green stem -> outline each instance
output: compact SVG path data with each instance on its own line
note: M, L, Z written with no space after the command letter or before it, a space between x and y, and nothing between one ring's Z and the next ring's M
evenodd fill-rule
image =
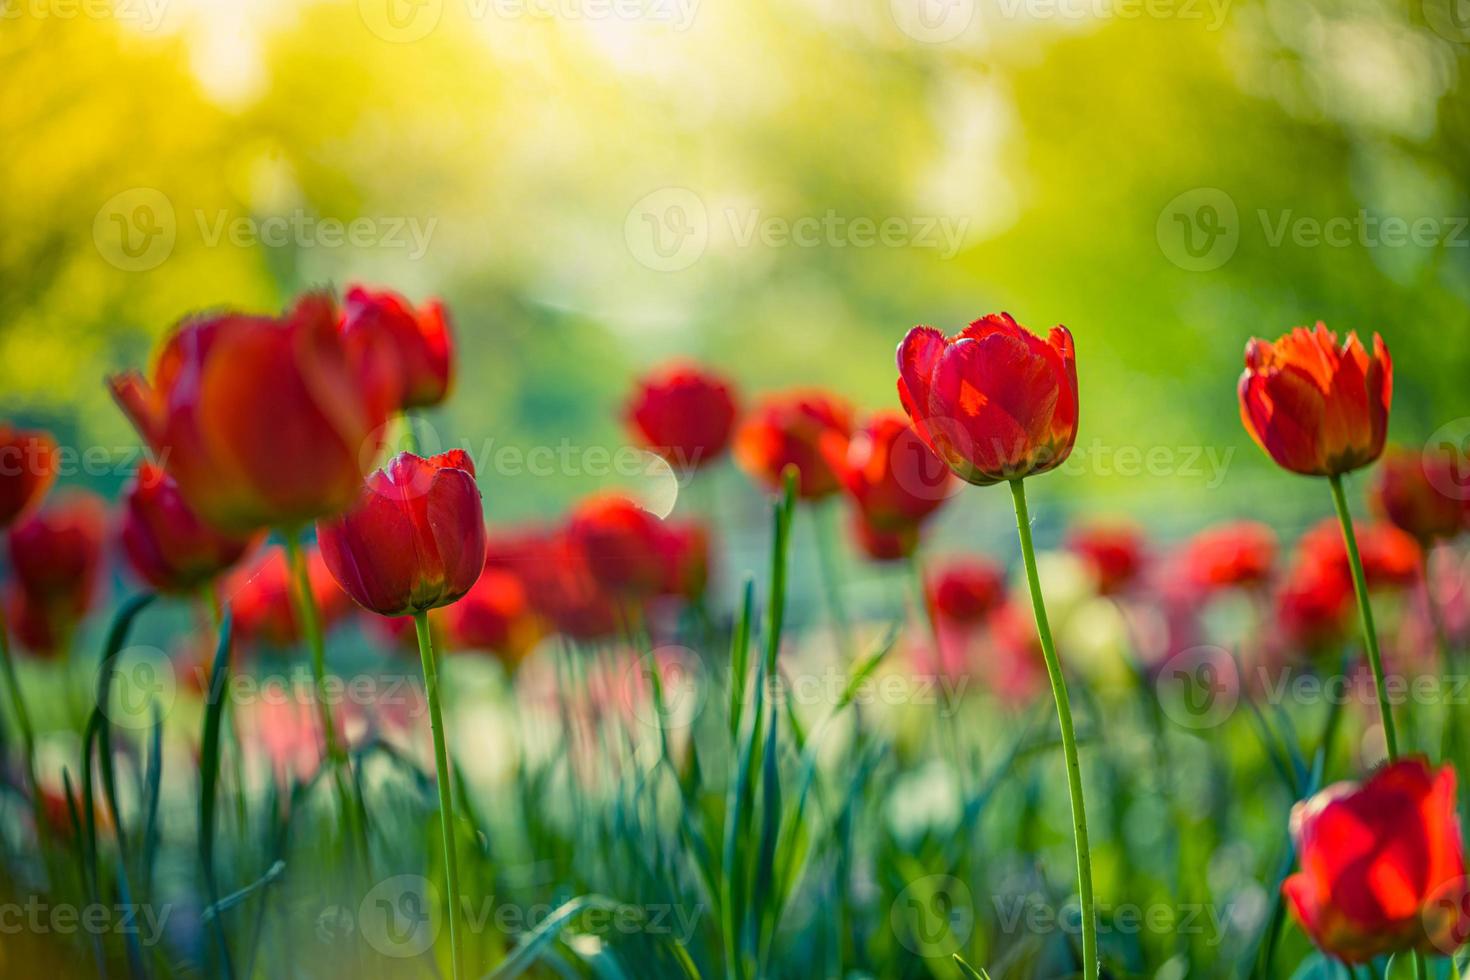
M1033 605L1040 643L1056 705L1067 773L1076 848L1083 951L1083 976L1088 980L1097 980L1099 967L1090 852L1079 758L1066 683L1053 641L1038 575L1023 479L1010 480L1022 554Z
M435 757L442 840L445 859L448 900L447 916L450 936L452 977L458 980L462 975L460 964L459 919L461 907L454 826L454 818L448 758L439 691L438 677L427 612L421 611L414 614L414 618L429 709Z
M1426 541L1423 548L1421 568L1421 587L1423 591L1426 611L1436 643L1442 674L1446 679L1454 678L1456 666L1440 606L1434 594L1431 572L1432 541ZM1442 720L1441 755L1458 765L1460 761L1460 733L1462 726L1462 714L1458 704L1459 698L1446 698L1445 716Z
M1399 758L1397 735L1386 691L1386 684L1372 610L1355 533L1340 474L1328 477L1347 552L1359 611L1366 649L1374 680L1389 762Z
M842 598L839 565L837 559L837 541L835 524L837 517L837 505L834 501L829 504L818 504L813 506L813 517L816 529L819 562L826 599L839 651L844 659L850 659L853 654L849 622Z
M13 715L22 740L25 770L31 798L36 835L38 842L47 832L47 823L35 766L35 737L34 730L15 668L8 635L8 627L3 608L0 608L0 666L4 672L6 685L9 690Z

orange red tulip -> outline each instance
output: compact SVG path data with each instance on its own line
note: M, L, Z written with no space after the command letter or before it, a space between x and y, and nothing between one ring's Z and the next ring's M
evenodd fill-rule
M1465 528L1470 492L1452 496L1445 488L1470 489L1463 484L1457 468L1464 465L1454 453L1445 450L1417 452L1405 449L1392 449L1384 457L1370 492L1370 500L1376 512L1387 521L1415 537L1426 547L1435 541L1453 539Z
M815 391L798 391L770 397L763 401L742 424L736 435L735 457L743 469L772 492L780 492L783 471L788 465L795 466L799 474L797 493L801 499L810 501L830 496L841 489L840 475L852 430L852 411L846 403L826 393Z
M929 517L951 496L957 484L949 470L937 457L902 414L890 410L873 414L851 438L841 471L843 485L862 514L866 524L875 530L905 531Z
M1137 529L1127 525L1089 524L1075 529L1068 537L1067 546L1081 558L1089 570L1099 595L1115 595L1124 591L1137 580L1146 564L1146 549L1142 535Z
M402 296L392 291L355 285L347 290L341 330L350 343L363 340L380 346L389 356L385 369L396 391L395 406L404 409L430 407L443 402L451 389L453 378L453 341L447 312L440 300L432 300L417 309Z
M692 470L705 466L721 457L729 447L737 414L736 402L732 387L726 380L713 372L690 363L678 362L658 369L639 380L625 412L626 421L636 441L666 459L679 470Z
M1244 371L1238 385L1242 421L1253 439L1281 467L1303 475L1334 476L1371 464L1383 451L1393 387L1392 361L1381 337L1375 333L1371 355L1353 332L1340 345L1336 335L1319 322L1312 331L1300 326L1272 342L1253 337L1246 346Z
M8 533L9 556L14 579L8 607L23 645L37 653L52 653L64 650L72 630L87 612L96 596L103 559L103 548L107 527L107 509L101 498L87 491L71 490L12 526Z

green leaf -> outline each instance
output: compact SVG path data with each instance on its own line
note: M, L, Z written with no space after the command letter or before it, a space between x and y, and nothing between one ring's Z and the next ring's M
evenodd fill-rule
M956 952L953 956L956 963L967 978L971 980L990 980L988 973L982 968L977 968L972 966Z

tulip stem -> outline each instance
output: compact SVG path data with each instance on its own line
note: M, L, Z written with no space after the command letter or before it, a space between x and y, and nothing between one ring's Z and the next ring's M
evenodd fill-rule
M414 614L414 619L428 702L435 757L442 841L446 867L447 895L447 915L450 939L452 976L457 980L461 977L459 931L458 921L461 905L457 861L457 850L454 833L454 817L448 757L441 706L437 670L427 612L421 611Z
M16 724L21 736L27 778L36 826L35 831L38 841L46 831L46 823L39 784L37 778L35 763L35 739L34 730L15 668L9 640L8 628L3 609L0 609L0 666L4 672Z
M1083 976L1088 980L1097 980L1099 967L1090 852L1078 750L1065 679L1055 648L1041 589L1031 534L1029 512L1022 478L1010 480L1019 539L1035 616L1038 633L1057 711L1067 774L1074 829L1082 934Z
M840 573L837 558L837 538L835 524L837 517L836 503L828 504L818 503L813 506L812 513L817 541L818 559L829 612L839 652L844 659L851 659L853 652L849 622L841 593Z
M1399 752L1396 730L1386 692L1386 684L1373 614L1356 537L1340 474L1335 474L1328 477L1348 556L1356 598L1359 609L1365 645L1374 680L1389 762L1398 760Z

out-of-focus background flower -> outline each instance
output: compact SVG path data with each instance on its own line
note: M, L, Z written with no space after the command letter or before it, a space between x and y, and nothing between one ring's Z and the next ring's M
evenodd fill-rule
M1078 338L1083 421L1076 454L1040 494L1193 527L1202 513L1266 512L1302 524L1277 475L1240 429L1234 391L1244 339L1321 318L1338 330L1383 331L1396 358L1395 440L1419 446L1445 422L1470 366L1470 224L1465 161L1470 160L1470 21L1464 0L1309 2L1299 0L455 0L0 0L0 114L8 137L0 164L0 358L5 416L54 429L70 445L100 453L70 477L111 492L132 467L104 465L136 442L99 380L120 365L139 364L184 311L227 304L272 313L304 286L366 280L449 302L462 348L458 392L431 424L439 442L472 450L495 520L548 514L608 479L604 454L626 443L616 417L633 373L671 354L697 355L734 375L746 397L796 383L827 385L866 408L895 407L893 347L914 321L955 329L981 313L1004 308L1035 330L1066 322Z

